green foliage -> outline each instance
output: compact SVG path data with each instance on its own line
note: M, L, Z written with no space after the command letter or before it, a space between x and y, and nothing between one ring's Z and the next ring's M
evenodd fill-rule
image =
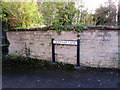
M39 9L41 9L38 11L42 12L42 13L44 17L45 24L48 26L51 26L51 28L56 30L57 34L60 35L62 30L67 31L77 31L79 32L83 30L83 27L81 26L78 28L77 28L73 25L74 17L77 12L77 9L75 7L75 3L71 1L69 2L64 2L60 1L62 2L45 2L41 4L42 3L37 4L39 5Z
M91 13L90 15L86 9L84 9L84 5L80 5L78 9L77 7L76 9L75 4L73 1L63 2L62 1L60 2L26 2L2 2L3 16L4 19L2 20L8 22L12 28L19 29L30 28L37 27L37 28L41 26L42 25L51 26L51 28L55 29L58 34L60 35L62 30L69 31L75 31L79 32L83 31L84 28L92 25L93 24L93 20L92 22L94 16Z
M114 7L105 6L101 6L101 7L96 9L95 18L96 16L96 25L115 25L116 19L116 8Z
M71 2L43 2L45 3L40 4L42 3L39 3L39 8L40 10L38 11L42 12L42 13L44 17L44 21L46 22L44 22L45 24L50 26L51 25L55 26L60 25L71 25L73 20L73 18L75 14L76 10L75 5L75 3Z
M39 70L45 70L43 69L52 70L57 70L55 69L60 70L74 70L74 66L70 64L65 63L61 63L57 62L57 65L54 66L50 64L52 60L47 61L49 60L40 60L27 57L22 56L18 56L13 54L11 55L7 55L3 57L3 63L4 69L5 69L20 70L18 71L23 70L31 70L29 71L34 70L32 71ZM9 59L10 62L8 62ZM6 62L7 60L7 64Z
M13 54L9 55L6 55L6 57L12 57L10 58L14 60L21 57L19 56L17 56Z
M30 27L28 27L17 27L14 29L26 29Z
M87 8L85 8L85 5L84 5L82 0L81 1L81 3L79 3L77 10L74 17L73 24L89 24L94 25L95 23L93 19L94 19L94 14L90 13L92 12L89 12Z
M55 12L54 10L55 4L56 3L50 2L42 2L44 3L38 2L38 5L39 9L38 7L40 14L41 12L44 17L43 20L44 20L44 24L48 26L51 26L53 22L53 16Z
M68 63L62 62L62 65L66 65Z
M57 24L62 25L72 25L72 23L74 16L76 12L75 4L71 2L67 2L69 3L59 3L57 8L57 12L55 13L57 13L55 17L57 17L55 19L57 20L52 24L55 25L59 25Z
M52 26L49 28L54 29L55 29L58 35L60 35L62 31L74 31L81 32L89 26L86 25L60 25L56 26Z
M11 27L15 28L16 27L37 27L42 24L43 24L42 21L43 23L42 18L42 14L39 13L38 10L37 2L2 2L2 6L3 12L4 13L3 16L4 16L3 18L8 20L8 24L9 23Z

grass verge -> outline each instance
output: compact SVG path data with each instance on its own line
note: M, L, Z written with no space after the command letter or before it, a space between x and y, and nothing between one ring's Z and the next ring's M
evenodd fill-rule
M54 65L50 64L53 62L51 60L47 61L49 60L40 60L27 57L19 56L11 55L7 55L3 57L3 62L2 66L3 64L3 69L6 70L10 69L15 70L39 70L37 69L44 70L74 70L74 66L70 64L62 63L58 63L58 62Z

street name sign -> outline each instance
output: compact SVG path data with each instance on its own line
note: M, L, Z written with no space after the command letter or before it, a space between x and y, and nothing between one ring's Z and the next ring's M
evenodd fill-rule
M70 45L77 45L77 41L62 41L58 40L60 41L56 40L53 40L53 44L62 44L67 45L65 44Z

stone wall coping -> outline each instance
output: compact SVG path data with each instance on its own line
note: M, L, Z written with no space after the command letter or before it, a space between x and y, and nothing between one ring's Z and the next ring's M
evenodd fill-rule
M85 27L84 30L120 30L120 26L107 26L109 27L99 26L100 27L97 26L95 27ZM56 29L46 28L29 28L25 29L18 29L4 30L5 31L43 31L54 30ZM63 31L64 31L64 30L63 29ZM71 31L72 31L72 30L71 29Z

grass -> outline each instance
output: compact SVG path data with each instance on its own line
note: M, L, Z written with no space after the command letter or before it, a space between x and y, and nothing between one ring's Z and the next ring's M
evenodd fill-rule
M58 63L58 62L54 65L50 64L52 63L52 60L47 61L49 60L40 60L27 57L19 56L11 55L7 55L3 57L3 62L2 66L3 64L3 69L6 70L10 69L15 70L31 70L29 71L34 70L39 70L37 69L44 70L74 70L74 66L70 64L62 63Z
M75 71L76 69L75 70L74 65L65 63L61 63L57 62L56 64L51 64L52 62L52 60L41 60L35 59L28 57L19 56L13 55L5 55L7 56L3 56L2 60L3 58L2 68L4 72L7 71L12 71L10 70L15 71L30 71L45 70L53 70L57 71L55 70L61 71L65 70L66 71ZM108 71L112 71L116 72L120 71L120 67L119 65L119 69L114 69L104 68L100 68L86 67L86 69L83 69L85 68L78 70L81 72L89 72L98 71L102 72L106 71L104 72Z

